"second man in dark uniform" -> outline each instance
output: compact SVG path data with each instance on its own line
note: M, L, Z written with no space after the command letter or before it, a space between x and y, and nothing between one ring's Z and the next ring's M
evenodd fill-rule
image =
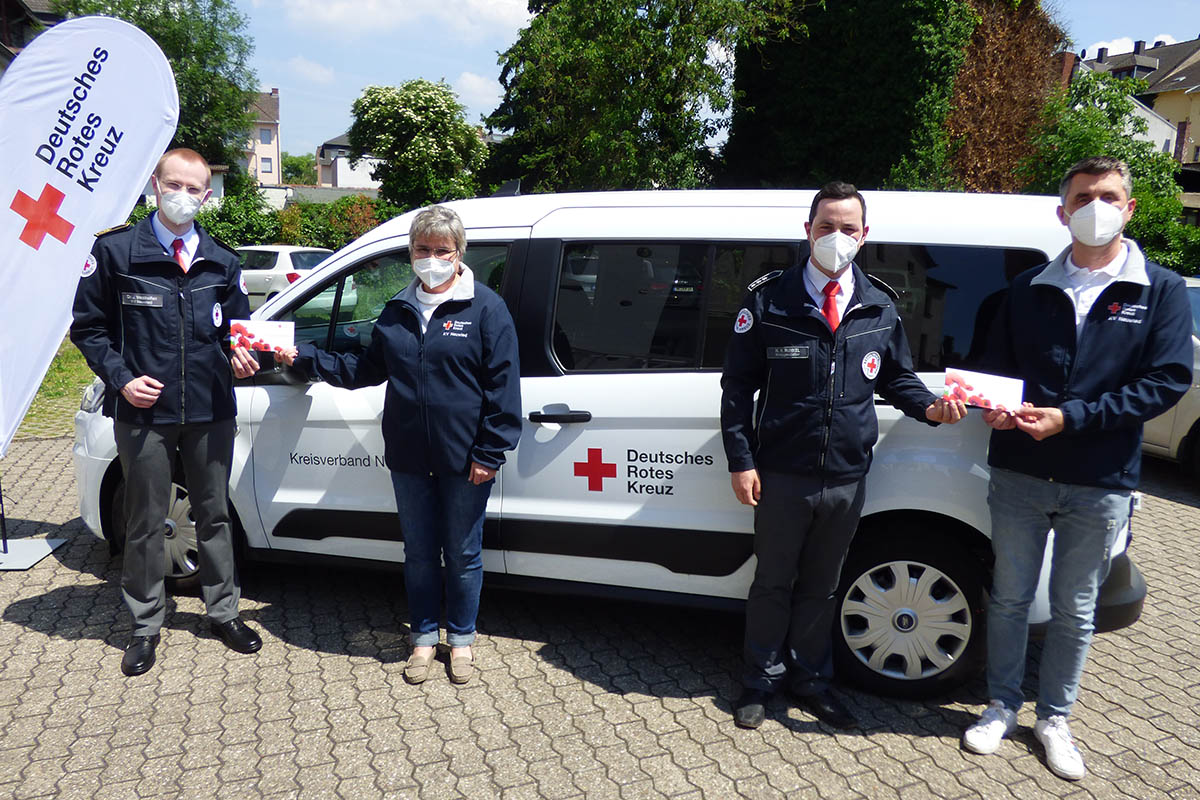
M893 301L852 262L867 233L865 199L851 184L830 183L814 196L806 227L813 256L805 263L755 280L736 318L722 376L722 431L734 492L742 503L755 507L756 573L747 599L743 691L735 707L735 723L752 729L763 723L767 699L785 686L803 708L835 727L851 727L855 720L831 691L834 591L863 506L865 477L879 430L873 400L876 392L909 416L932 424L957 422L967 411L961 402L936 398L913 371L905 333Z

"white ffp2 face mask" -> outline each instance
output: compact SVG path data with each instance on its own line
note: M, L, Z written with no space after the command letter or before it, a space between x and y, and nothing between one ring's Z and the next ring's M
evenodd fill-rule
M815 261L826 270L833 273L837 273L851 263L859 250L860 245L859 241L852 237L839 231L835 231L814 241L812 247L812 255Z
M428 258L415 259L412 263L412 268L414 272L424 285L430 289L438 287L452 278L456 272L455 262L453 261L430 257Z
M162 193L160 209L167 220L176 225L183 225L193 220L203 202L203 198L192 195L185 191Z
M1082 244L1093 247L1100 247L1108 244L1124 229L1124 210L1098 198L1068 215L1068 226L1072 236Z

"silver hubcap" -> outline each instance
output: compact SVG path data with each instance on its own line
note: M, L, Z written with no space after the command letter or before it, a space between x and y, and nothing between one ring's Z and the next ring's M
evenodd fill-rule
M963 652L972 634L972 620L968 601L960 587L944 573L928 565L906 561L893 561L874 568L856 579L843 600L840 616L842 633L851 652L874 672L894 679L915 680L937 675L952 666Z
M166 575L173 578L187 577L198 572L198 555L195 522L191 516L191 506L186 489L176 484L172 484L168 513L165 523L164 549Z

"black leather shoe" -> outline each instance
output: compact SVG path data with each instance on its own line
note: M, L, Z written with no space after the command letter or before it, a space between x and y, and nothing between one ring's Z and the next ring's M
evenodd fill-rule
M121 664L121 671L127 676L134 676L142 674L150 670L156 661L156 647L160 639L159 633L149 636L132 636L125 649Z
M857 722L843 703L828 690L810 695L792 695L798 707L807 711L820 720L836 728L847 729L856 727Z
M734 720L736 725L743 728L754 729L759 727L765 720L765 707L769 699L769 694L761 690L755 689L745 689L735 703Z
M238 652L248 654L256 652L262 647L262 641L258 634L237 617L224 623L211 622L210 626L211 631L231 649Z

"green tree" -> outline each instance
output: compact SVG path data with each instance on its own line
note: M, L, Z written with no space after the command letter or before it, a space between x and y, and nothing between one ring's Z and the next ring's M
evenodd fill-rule
M447 198L471 197L476 193L478 173L484 162L486 149L477 129L465 121L463 107L447 84L415 79L396 86L368 86L352 106L353 122L349 132L349 141L354 163L365 157L381 159L372 172L372 177L381 182L380 194L386 201L405 208L414 208Z
M720 183L732 186L814 186L835 178L850 181L862 187L948 188L950 144L944 126L949 111L956 78L979 18L968 0L859 0L833 3L805 15L807 35L738 48L734 86L739 96L724 154L725 169Z
M247 63L253 51L253 42L246 29L247 20L231 0L55 0L51 7L58 13L70 17L100 14L121 19L134 24L155 40L169 61L175 76L180 102L179 124L171 146L194 148L213 164L235 165L242 152L253 120L248 110L255 84L255 76Z
M1054 94L1043 108L1042 121L1034 136L1034 152L1020 167L1019 173L1027 183L1027 191L1057 195L1059 180L1073 164L1087 157L1106 154L1127 162L1134 180L1133 194L1139 204L1126 230L1152 260L1179 271L1192 272L1200 261L1200 230L1180 223L1182 205L1176 180L1178 165L1170 155L1157 150L1151 142L1134 137L1147 132L1147 122L1135 113L1134 96L1146 88L1146 81L1115 78L1107 74L1080 70L1068 89Z
M277 213L268 208L257 191L245 191L237 194L227 194L218 202L206 203L197 216L197 221L209 234L231 246L270 244L278 242L280 238L280 223Z
M285 183L309 185L315 185L317 181L316 160L314 154L292 155L284 150L281 154L282 170L282 175Z
M815 0L533 0L528 7L536 15L500 59L505 94L498 108L484 121L492 129L512 133L495 147L487 177L492 184L520 176L527 191L698 186L708 181L711 157L705 143L717 132L731 103L732 49L741 41L760 41L779 32L798 28L799 11Z

